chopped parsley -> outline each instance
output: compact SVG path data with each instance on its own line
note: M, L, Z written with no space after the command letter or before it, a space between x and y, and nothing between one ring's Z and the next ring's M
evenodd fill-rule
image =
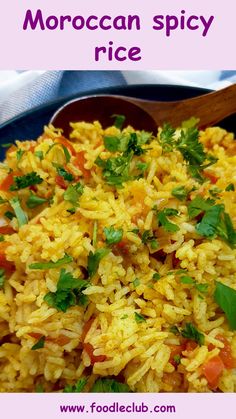
M235 187L233 183L231 183L226 187L225 191L235 191Z
M209 190L210 195L214 198L218 198L219 194L223 191L217 187L215 187Z
M210 165L214 164L218 160L212 156L205 153L202 143L199 140L199 132L197 128L191 124L186 127L186 126L181 130L180 135L176 136L176 132L174 128L169 125L171 124L164 124L163 128L160 135L159 142L162 147L164 152L171 152L177 150L182 154L183 158L188 164L188 169L192 176L201 183L205 181L200 172Z
M11 220L15 217L14 213L13 213L10 211L6 211L4 214L4 216L10 220Z
M176 335L180 334L180 332L177 326L173 325L175 326L171 326L170 328L170 332Z
M88 258L88 268L87 266L89 277L91 278L94 276L97 271L100 262L110 251L110 249L104 248L99 248L101 249L97 249L94 253L90 251Z
M197 233L207 238L212 239L218 236L223 240L230 246L233 248L236 246L236 232L233 226L232 221L229 214L225 213L223 204L219 204L212 207L206 211L200 223L197 224L195 228Z
M209 198L207 199L206 200L199 195L195 197L188 206L188 214L190 219L192 219L196 217L203 212L209 210L215 202L214 200Z
M45 340L45 336L43 336L32 346L31 350L35 350L44 348Z
M186 284L193 285L197 291L201 293L202 294L206 294L208 290L209 285L205 283L196 283L198 282L191 277L186 275L180 278L180 282L184 284Z
M156 282L159 281L161 277L159 273L154 273L152 279L155 283Z
M53 163L53 165L56 169L59 176L63 177L64 179L65 180L70 182L74 180L74 176L63 168L63 167L57 164Z
M125 182L133 178L129 175L130 165L133 156L132 152L127 155L123 155L105 160L102 160L99 156L95 161L96 164L103 169L103 176L105 180L108 184L113 186L122 187L124 182Z
M114 227L112 226L110 227L106 227L104 228L104 232L106 239L106 243L109 245L117 244L118 243L122 240L123 234L123 229L114 229Z
M204 334L198 331L192 323L186 323L185 328L181 330L181 335L185 338L192 340L198 343L200 346L204 344L205 339Z
M36 172L32 172L22 176L14 176L14 184L11 185L9 189L12 191L14 191L26 188L33 185L40 184L44 181L43 180Z
M224 312L229 323L230 327L232 330L236 330L236 290L222 283L217 281L215 290L214 294L214 298L216 302L223 311Z
M88 301L86 296L84 296L82 292L87 288L89 284L87 280L79 279L74 278L71 272L66 272L66 269L61 269L60 276L57 284L57 288L56 292L51 292L47 293L44 297L44 301L50 306L55 308L59 311L66 312L68 308L77 305L86 305Z
M5 143L0 145L2 146L0 147L4 148L8 148L12 146L14 144L12 143Z
M83 193L84 187L79 181L77 184L73 185L69 185L65 192L64 193L64 199L65 201L69 201L71 203L75 206L78 204L78 201L80 197Z
M169 221L167 217L171 216L175 216L179 215L178 210L171 208L166 208L161 211L157 213L157 219L161 226L168 232L173 233L179 231L179 226Z
M18 149L16 153L17 161L19 162L20 161L22 157L25 152L25 150L19 149Z
M44 156L42 151L40 149L39 151L35 151L34 154L35 156L41 160L43 160Z
M65 256L57 261L57 262L50 261L48 262L39 262L31 264L29 266L30 269L44 270L48 269L52 269L60 267L73 261L73 258L70 256L66 254L65 255Z
M18 197L14 197L10 199L9 202L13 209L15 213L18 223L19 227L23 226L23 225L28 223L28 217L26 213L25 213L21 207L19 198Z
M172 196L173 196L179 200L182 201L186 200L187 197L189 192L188 192L184 186L180 186L173 188L171 192Z
M2 268L0 268L0 289L2 289L4 285L5 279L5 270Z
M156 249L158 248L158 242L156 238L153 234L151 230L145 230L142 235L142 239L141 237L143 243L146 244L150 243L151 248L155 250Z
M92 242L94 247L96 247L97 243L98 226L98 223L95 219L93 230L93 235Z
M133 284L134 288L138 287L140 284L140 279L139 278L135 278L133 282Z
M135 315L135 320L137 323L141 323L146 322L146 320L144 316L136 312L134 313Z
M173 359L177 366L178 365L179 365L181 361L181 359L180 355L174 355Z
M201 119L194 117L192 117L187 120L183 121L181 125L183 129L184 128L191 128L195 127L199 124L200 120Z
M8 202L8 200L3 198L0 196L0 205Z
M4 236L2 235L0 235L0 242L4 241Z
M146 163L138 161L137 163L136 161L136 168L142 172L142 173L146 171L148 167L148 163Z
M119 129L122 130L126 117L124 115L114 114L110 117L115 118L114 122L114 126Z
M72 385L66 385L63 391L65 393L81 393L84 388L87 382L87 378L82 378L78 380L76 384Z
M26 204L28 208L32 209L38 206L43 204L48 201L47 199L39 197L31 192L29 197L26 202Z
M131 391L128 385L126 384L121 383L114 379L106 378L100 378L98 379L97 379L93 386L91 390L92 393L126 393L131 392Z

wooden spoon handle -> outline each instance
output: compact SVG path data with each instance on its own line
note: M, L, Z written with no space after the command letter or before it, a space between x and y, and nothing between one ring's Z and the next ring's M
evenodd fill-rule
M210 125L213 125L222 120L226 117L235 113L236 113L236 84L234 84L224 89L190 99L172 102L162 102L148 101L130 98L124 98L135 104L140 106L149 113L158 125L162 125L164 122L168 122L175 127L179 126L181 122L194 116L195 117L200 119L199 127L203 128Z

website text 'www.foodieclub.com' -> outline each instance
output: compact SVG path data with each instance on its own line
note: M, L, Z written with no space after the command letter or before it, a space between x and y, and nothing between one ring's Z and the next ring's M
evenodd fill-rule
M73 405L75 404L67 405L60 405L59 407L60 413L70 413L85 414L90 413L94 414L101 413L144 413L176 413L176 407L173 405L157 405L149 406L143 402L137 403L133 402L128 404L124 404L116 402L109 404L99 404L95 402L90 403L92 404L84 405Z

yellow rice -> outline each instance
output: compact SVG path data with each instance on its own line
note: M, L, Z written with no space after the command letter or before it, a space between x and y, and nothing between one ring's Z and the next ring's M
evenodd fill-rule
M40 384L46 392L62 391L67 384L73 385L82 377L89 377L83 391L88 392L99 377L120 377L134 392L212 392L201 367L210 359L219 354L224 345L216 336L223 335L231 346L232 356L236 358L236 333L230 330L227 319L215 302L213 296L216 279L236 290L236 252L219 238L209 240L199 236L195 231L193 221L189 221L186 202L182 202L172 196L171 189L182 185L191 190L196 186L198 190L191 193L193 197L200 193L206 199L213 184L208 181L200 185L190 176L182 156L178 151L165 153L155 137L147 146L141 161L148 163L148 168L143 178L124 182L123 188L116 189L105 182L100 168L94 163L97 157L109 158L111 153L104 149L103 135L117 135L120 131L114 126L103 130L99 122L89 123L72 123L71 143L77 152L85 151L85 167L90 173L89 179L83 179L83 172L74 164L75 156L66 166L69 171L84 181L85 187L75 214L71 214L67 211L72 205L63 199L64 190L55 183L56 170L52 162L65 166L65 157L62 147L56 146L47 153L50 146L62 134L51 126L45 128L43 135L36 141L15 142L17 146L26 151L18 162L14 146L8 151L6 160L0 164L0 182L6 177L8 169L26 174L34 171L45 180L37 187L39 195L48 198L50 191L55 191L53 202L30 210L23 204L30 191L23 189L19 193L23 209L27 211L30 221L18 229L16 217L9 223L17 232L4 238L9 244L6 250L6 259L15 264L16 270L5 280L4 287L0 291L0 392L34 392ZM65 313L49 306L44 300L45 293L55 292L61 268L44 270L32 270L28 266L35 262L56 261L68 253L74 261L63 267L77 278L83 277L88 261L88 254L95 251L92 238L95 222L98 228L96 248L105 247L104 227L123 228L124 250L116 246L100 261L98 270L84 294L88 296L89 303L85 310L82 306L71 306ZM235 226L236 220L236 201L235 192L224 192L229 183L236 185L236 155L233 135L220 128L214 127L201 132L200 139L206 149L219 159L207 169L208 173L217 177L216 187L221 190L220 197ZM190 321L205 337L204 345L198 345L191 351L184 351L178 366L171 364L171 345L180 345L181 337L169 331L172 326L182 327ZM169 207L178 209L180 216L172 219L181 229L172 235L156 225L154 206L159 210ZM154 229L160 249L166 256L165 260L155 257L155 251L131 230L137 228L141 231ZM219 379L218 391L234 392L236 388L236 370L225 368ZM187 274L199 284L208 284L208 293L201 298L196 288L180 282L177 269L187 269ZM90 356L82 347L87 342L94 348L94 356L102 356L106 359L91 366ZM37 336L45 336L45 346L37 350L30 349L38 340ZM94 318L83 344L81 337L84 324ZM138 323L135 319L135 312L144 317L145 321ZM35 156L34 151L41 151L45 154L42 160ZM1 204L1 218L8 208L8 204ZM179 261L178 268L173 267L173 253ZM153 276L157 271L162 279L153 283ZM11 194L1 191L1 197L8 198ZM135 287L133 282L137 277L140 283ZM132 132L132 128L128 127L126 132Z

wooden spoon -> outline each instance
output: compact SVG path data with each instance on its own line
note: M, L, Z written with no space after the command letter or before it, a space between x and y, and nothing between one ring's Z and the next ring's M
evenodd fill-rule
M200 119L199 127L202 128L213 125L236 112L236 83L226 88L193 98L184 100L169 102L152 101L122 96L112 95L99 95L82 97L71 101L63 105L53 116L50 122L57 128L62 128L65 135L69 135L70 127L69 123L79 121L92 122L96 120L100 121L104 127L112 125L111 115L115 114L123 114L126 118L126 125L130 124L136 129L143 129L149 131L155 132L158 126L163 125L164 122L169 122L172 126L176 127L180 125L182 121L189 119L193 116Z

